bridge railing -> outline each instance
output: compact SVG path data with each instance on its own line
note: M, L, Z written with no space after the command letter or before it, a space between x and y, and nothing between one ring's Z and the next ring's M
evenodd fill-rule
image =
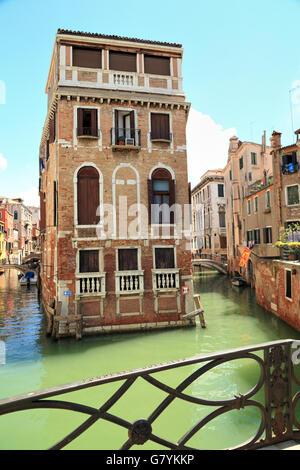
M251 408L250 415L246 416L245 423L253 416L253 408L257 410L259 418L254 434L245 441L239 443L229 449L254 449L300 437L300 425L297 407L300 396L300 380L296 376L296 364L300 342L289 340L282 340L194 357L120 373L103 376L0 400L0 415L31 409L67 410L86 415L87 419L49 448L55 450L62 449L89 429L97 421L112 423L124 430L124 438L121 449L127 450L136 445L143 445L150 440L152 446L158 445L168 449L190 449L201 448L201 439L194 441L198 433L216 418L222 416L221 431L226 424L226 414L234 410L242 414L236 422L238 438L244 435L243 413ZM244 383L246 374L250 369L253 381L242 395L236 386L236 392L231 396L222 398L224 387L224 381L228 381L228 369L231 362L237 360L246 361L243 366L239 366L235 378L240 373ZM167 430L161 431L160 422L162 415L171 411L175 401L185 404L181 409L177 427L169 425ZM96 387L100 403L91 407L86 393L87 404L70 400L71 394ZM136 411L137 403L144 403L148 410L148 417L142 416L136 420L127 417L130 410ZM162 398L153 402L145 399L145 391L141 387L142 383L153 388L153 393L163 392ZM205 396L201 383L204 375L213 380L209 396ZM186 424L186 405L192 407L188 428ZM63 419L57 428L57 432L61 436L64 429ZM107 395L107 388L102 388L108 384L113 384L111 395ZM216 388L216 373L220 380L220 390ZM170 382L169 370L175 374ZM124 407L115 406L121 400ZM256 377L252 370L257 367ZM217 430L217 425L213 423L213 429ZM105 398L100 399L102 390ZM219 444L214 440L216 450ZM224 379L220 374L223 369ZM135 394L131 394L137 386ZM188 367L188 372L182 369ZM202 411L207 409L207 415ZM232 417L228 416L229 423ZM35 420L32 426L39 421Z

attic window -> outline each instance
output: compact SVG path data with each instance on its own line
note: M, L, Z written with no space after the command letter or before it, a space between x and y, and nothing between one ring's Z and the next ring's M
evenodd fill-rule
M102 68L101 59L102 55L102 51L98 49L78 47L73 47L73 66L91 68L97 68L101 69Z

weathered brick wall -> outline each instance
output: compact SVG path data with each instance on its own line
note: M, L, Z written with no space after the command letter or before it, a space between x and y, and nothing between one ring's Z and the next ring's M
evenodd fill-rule
M177 265L180 269L180 276L191 276L191 255L185 239L175 241L174 239L166 240L91 240L92 229L81 229L76 232L74 225L74 175L79 166L88 162L94 163L103 175L103 204L113 204L113 177L125 183L115 185L115 196L126 196L128 206L138 202L137 194L138 182L139 188L140 202L148 208L148 188L147 183L150 171L158 164L171 168L176 180L176 202L182 205L189 204L187 178L187 167L185 143L186 112L182 109L168 110L172 117L172 128L173 140L172 144L154 143L149 147L148 137L151 108L130 104L130 109L135 109L137 119L136 126L141 132L141 149L137 151L113 151L111 147L111 129L113 125L113 108L125 109L129 107L118 103L110 104L81 99L80 103L74 99L63 98L58 101L56 117L57 129L56 143L50 145L50 157L42 177L42 190L47 192L47 229L44 236L43 251L47 250L47 265L50 258L51 267L45 274L42 268L43 297L47 304L56 295L55 268L56 231L58 235L57 275L59 285L66 285L72 295L68 297L68 314L76 313L75 285L76 253L81 248L103 248L104 258L104 272L106 272L106 294L103 304L103 316L101 312L101 299L94 300L90 298L81 301L80 309L84 315L84 326L93 326L179 320L181 315L185 313L185 297L181 295L178 303L175 293L169 300L161 299L158 304L158 309L164 311L169 302L170 310L178 310L178 313L154 313L154 299L152 287L153 245L172 245L176 247ZM136 309L138 302L135 298L120 304L120 316L116 316L117 304L115 290L116 248L123 246L141 246L141 268L144 272L144 294L142 298L142 313L136 316L127 315L132 308ZM80 106L95 107L100 110L100 125L102 141L76 138L76 113L75 108ZM53 182L56 177L56 146L57 144L58 173L58 226L53 228ZM186 282L185 278L180 281L183 286ZM137 217L128 217L129 222Z
M266 260L257 260L254 267L255 279L256 299L259 304L269 311L274 313L296 329L300 331L300 268L298 264L290 262ZM292 269L292 299L286 298L286 287L285 270Z

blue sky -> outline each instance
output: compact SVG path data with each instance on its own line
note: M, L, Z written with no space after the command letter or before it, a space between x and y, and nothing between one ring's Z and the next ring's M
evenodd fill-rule
M260 142L262 133L266 130L268 139L274 129L283 133L282 141L285 146L294 141L292 130L292 115L294 130L300 127L300 88L290 94L291 89L300 85L299 27L300 0L225 0L197 1L155 0L147 1L59 0L44 1L34 0L0 0L0 195L15 196L23 195L29 204L36 195L38 183L38 149L46 111L45 87L55 34L58 28L77 30L180 43L184 46L183 84L187 100L193 105L188 126L189 150L188 158L191 170L191 179L193 185L207 169L226 166L228 138L235 133L243 140Z

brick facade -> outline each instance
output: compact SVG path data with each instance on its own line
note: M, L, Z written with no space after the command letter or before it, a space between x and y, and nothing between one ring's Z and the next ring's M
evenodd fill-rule
M173 236L174 226L169 226L171 235L153 238L153 224L148 225L148 214L142 210L149 207L149 181L155 168L165 168L174 183L176 202L182 208L189 203L185 132L186 123L189 106L180 90L154 95L150 86L155 86L146 74L140 76L144 81L134 81L135 75L126 74L126 82L106 88L111 82L102 76L100 85L98 71L70 69L68 75L77 73L78 80L90 81L89 89L78 87L66 88L67 76L61 68L56 81L51 79L57 59L54 52L47 88L52 97L49 107L40 149L41 240L42 246L41 274L43 303L47 312L54 306L54 314L64 316L79 315L83 334L174 326L187 326L194 323L182 319L182 315L193 310L190 250L186 238ZM81 225L78 218L80 199L79 181L80 171L87 167L93 169L99 184L96 188L98 192L101 224L107 215L102 213L106 206L112 208L105 234L106 238L101 239L96 225ZM154 253L155 247L173 247L177 264L166 275L155 272ZM125 123L126 115L134 116L134 132L129 133L132 141L121 144L113 141L116 111ZM151 113L167 114L172 138L151 140ZM78 109L92 110L97 122L96 135L78 135ZM99 271L88 276L80 272L80 253L84 250L96 250L99 255ZM125 274L118 267L118 250L130 247L137 253L139 268ZM59 45L59 64L71 64L73 37L67 47ZM182 48L165 46L161 54L176 55L176 67L172 69L178 74L177 59L182 56ZM74 332L75 323L67 325L61 320L58 335L68 335ZM190 296L180 294L182 285L191 287ZM55 119L55 138L51 139L50 119ZM106 51L110 44L106 40L103 65L106 69L107 63ZM137 226L141 230L135 230L136 237L130 236L128 230ZM66 38L63 34L58 34L56 39L58 44ZM136 51L136 43L132 44L128 41L128 48ZM185 211L177 221L184 223ZM86 287L88 282L89 290L82 293L82 285ZM119 41L112 41L112 48L116 48ZM149 85L149 91L144 89L145 80ZM138 63L141 69L142 57L140 53ZM157 282L161 282L160 289L155 288ZM95 292L95 282L100 290ZM139 91L139 82L143 88ZM134 210L134 203L139 210ZM170 279L175 280L171 286Z

